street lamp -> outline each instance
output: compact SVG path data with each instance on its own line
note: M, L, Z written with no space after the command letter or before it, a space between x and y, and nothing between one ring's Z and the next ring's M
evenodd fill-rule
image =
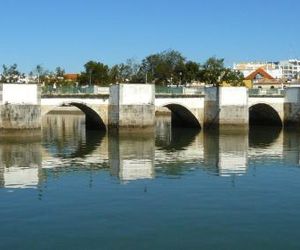
M92 71L90 68L89 73L89 86L91 86L91 79L92 75L91 77Z
M182 85L182 72L179 72L180 78L180 85Z

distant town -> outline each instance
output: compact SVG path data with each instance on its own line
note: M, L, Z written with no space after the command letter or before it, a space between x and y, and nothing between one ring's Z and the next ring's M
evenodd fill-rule
M289 86L300 86L300 60L296 59L288 59L280 61L268 62L242 62L234 63L232 67L225 67L224 63L224 59L213 57L207 59L203 64L188 60L179 52L175 50L167 50L162 52L150 55L146 57L139 63L133 59L129 59L124 63L114 65L110 67L102 62L94 61L90 61L84 64L84 71L71 73L65 72L64 68L59 66L53 71L48 70L41 65L37 65L30 73L24 73L18 70L18 64L8 65L2 64L2 72L0 75L0 82L5 83L38 83L44 86L77 86L90 86L92 85L105 86L118 83L151 83L164 86L202 86L206 85L221 86L245 86L249 88L262 88L266 89L279 88L283 88Z

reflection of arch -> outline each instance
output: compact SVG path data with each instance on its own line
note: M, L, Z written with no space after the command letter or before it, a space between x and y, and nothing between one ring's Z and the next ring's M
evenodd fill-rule
M84 144L82 142L79 146L78 144L78 148L70 155L70 158L75 158L79 157L82 158L90 154L94 151L95 151L97 147L99 147L105 135L105 132L103 131L87 131L86 134L86 140Z
M44 143L44 147L46 147L48 152L52 155L56 157L65 159L68 158L72 159L73 158L83 158L91 153L96 150L96 149L101 143L105 135L105 131L86 131L85 137L86 136L85 140L82 140L82 138L78 138L74 142L74 138L70 138L68 141L69 138L57 138L53 141L49 144L48 143ZM54 141L56 142L56 145L54 145ZM75 142L77 145L74 145Z
M269 105L265 104L255 104L249 108L249 122L250 126L257 125L263 125L282 126L282 121L278 113L274 108Z
M195 116L190 110L183 106L178 104L168 104L163 106L166 107L171 111L172 122L172 126L177 127L184 127L197 128L201 128L201 126L198 120Z
M256 126L254 127L250 127L249 132L249 146L252 147L260 147L264 146L264 147L272 145L277 139L278 138L281 131L282 130L281 127L272 127L260 126Z
M170 141L164 141L157 139L156 140L156 146L168 151L178 150L182 150L189 146L195 139L199 132L199 130L197 129L188 128L180 129L176 128L172 128L171 131Z

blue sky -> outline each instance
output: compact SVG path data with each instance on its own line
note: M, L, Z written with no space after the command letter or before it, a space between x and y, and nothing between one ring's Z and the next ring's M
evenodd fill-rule
M83 64L89 60L96 60L111 65L124 62L129 58L142 59L147 55L169 49L175 49L181 52L189 59L202 62L211 56L224 57L227 65L240 61L257 60L278 60L282 59L300 57L300 30L299 26L300 0L209 0L205 1L197 0L27 0L2 0L0 18L0 64L8 64L17 63L20 70L24 72L29 72L38 64L42 64L46 68L52 70L57 66L63 66L67 72L78 72L83 70Z

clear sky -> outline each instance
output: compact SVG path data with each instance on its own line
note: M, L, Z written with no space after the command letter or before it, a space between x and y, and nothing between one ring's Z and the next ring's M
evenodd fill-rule
M95 60L103 62L109 65L124 62L129 58L140 60L152 53L160 52L167 49L175 49L181 52L189 59L202 62L211 56L224 57L227 65L240 61L257 60L276 60L300 57L300 29L299 25L300 5L300 0L160 0L1 0L0 26L0 65L17 63L20 70L27 73L38 64L53 71L57 65L65 68L67 72L78 72L83 70L83 64L89 60Z

